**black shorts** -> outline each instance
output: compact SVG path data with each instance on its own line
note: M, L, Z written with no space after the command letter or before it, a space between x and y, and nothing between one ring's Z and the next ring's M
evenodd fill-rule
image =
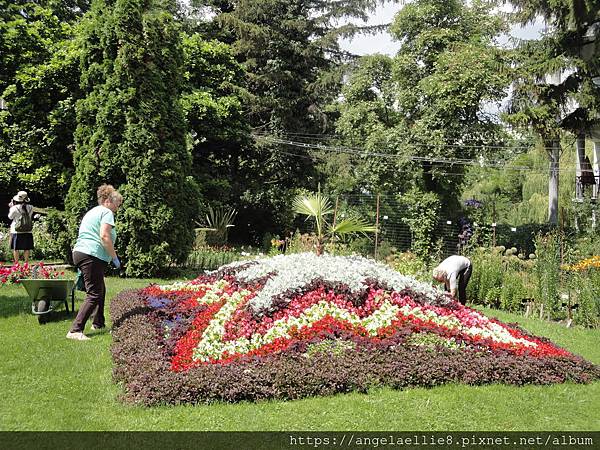
M10 242L10 246L11 250L31 250L34 248L34 244L33 237L32 233L11 233Z

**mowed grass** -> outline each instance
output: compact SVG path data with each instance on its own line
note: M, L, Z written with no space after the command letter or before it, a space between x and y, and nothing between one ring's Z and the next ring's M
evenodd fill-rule
M21 286L0 287L0 430L204 430L208 431L255 430L323 430L392 431L413 430L468 431L585 430L600 430L600 381L586 386L573 384L515 387L502 385L480 386L448 385L431 389L413 388L400 391L379 388L367 394L351 394L291 401L272 401L255 403L170 406L148 408L123 404L118 398L123 389L112 382L111 335L103 332L89 332L92 341L76 342L64 338L74 316L61 315L42 327L31 313L29 300ZM545 336L571 351L600 365L600 330L569 328L498 311L483 310L507 322L518 322L534 334ZM124 289L142 287L154 280L108 278L108 299ZM84 294L78 293L78 305Z

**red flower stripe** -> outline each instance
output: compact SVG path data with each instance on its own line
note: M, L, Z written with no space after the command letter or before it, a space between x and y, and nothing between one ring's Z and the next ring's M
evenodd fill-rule
M194 365L193 352L202 336L203 333L212 318L221 308L225 303L225 301L220 301L209 305L195 317L189 330L177 343L175 348L174 355L171 361L171 369L175 371L180 371L185 370Z

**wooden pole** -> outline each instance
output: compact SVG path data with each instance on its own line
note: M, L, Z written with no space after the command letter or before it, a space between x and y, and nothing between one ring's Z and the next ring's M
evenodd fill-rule
M339 196L340 195L336 196L336 201L334 211L333 224L334 229L336 225L337 214L339 203Z
M380 194L377 194L376 205L376 218L375 241L375 245L374 256L377 261L378 251L378 234L379 220L380 200Z
M496 248L496 198L494 198L492 202L493 214L492 221L493 219L492 228L493 233L492 238L492 246Z

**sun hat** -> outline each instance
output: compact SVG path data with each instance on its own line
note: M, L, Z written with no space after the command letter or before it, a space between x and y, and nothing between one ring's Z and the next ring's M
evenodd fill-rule
M20 202L29 202L30 200L26 191L20 191L13 197L13 201Z

